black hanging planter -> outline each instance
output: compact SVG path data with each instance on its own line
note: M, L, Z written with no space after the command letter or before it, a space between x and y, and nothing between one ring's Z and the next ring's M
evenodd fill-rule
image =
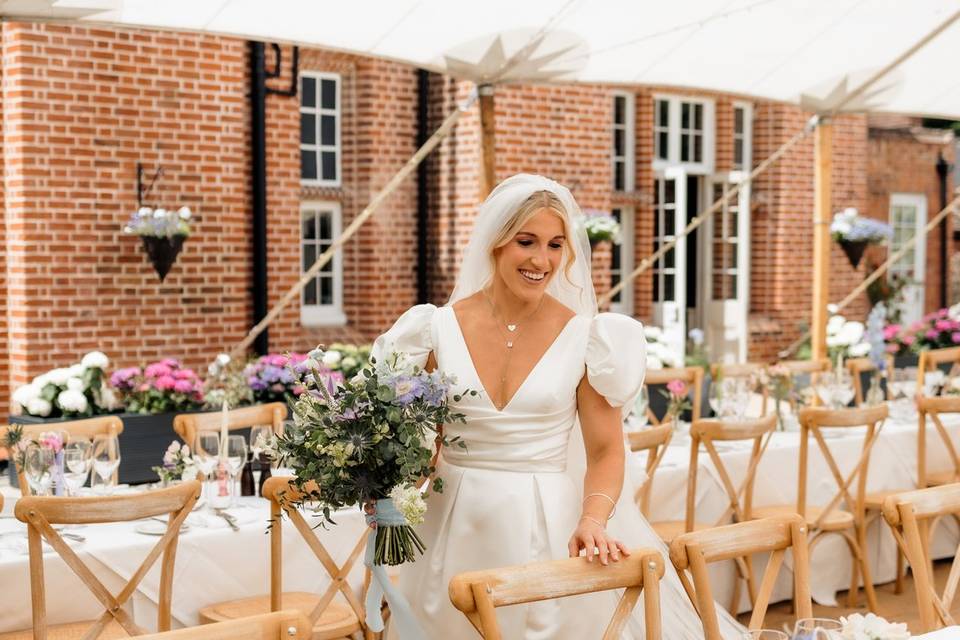
M850 263L855 269L858 267L866 248L870 243L866 241L851 241L841 240L839 243L846 255Z
M177 235L170 237L142 236L144 247L162 283L183 247L187 235Z

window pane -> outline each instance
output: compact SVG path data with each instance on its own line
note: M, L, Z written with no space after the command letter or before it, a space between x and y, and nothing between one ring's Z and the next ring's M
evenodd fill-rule
M699 104L693 105L694 118L694 122L693 127L698 130L703 130L703 105Z
M667 208L664 212L664 227L663 236L671 236L675 234L675 210L672 208Z
M323 115L320 122L321 128L320 142L324 145L336 145L336 140L335 123L336 119L333 115Z
M664 262L664 268L671 269L675 267L675 249L670 249L665 253L663 258Z
M619 157L625 155L625 137L626 133L624 129L616 129L614 132L614 155Z
M317 305L317 284L315 279L306 285L303 290L303 305Z
M658 147L657 150L657 157L660 159L668 159L668 134L665 130L658 133L657 138Z
M316 144L316 116L311 113L301 113L300 117L301 121L301 143L306 144Z
M668 127L669 111L669 103L665 100L657 100L657 120L656 125L662 127Z
M336 153L332 151L325 151L321 153L322 159L322 180L337 180L336 169Z
M660 279L659 275L655 275L652 279L653 281L652 300L655 302L659 302L659 289Z
M316 239L316 218L312 215L308 215L302 222L302 237L307 240Z
M626 98L622 96L615 96L614 101L614 122L617 124L623 124L625 121Z
M336 109L336 81L331 79L323 79L321 82L321 106L325 109Z
M305 76L301 76L301 105L305 107L316 107L316 82L315 78Z
M693 138L693 162L702 162L702 135L694 135Z
M312 180L317 179L317 163L316 152L312 150L301 150L301 179Z
M618 191L623 191L625 187L625 163L621 161L614 162L614 189Z
M308 243L303 244L303 263L302 272L304 273L312 266L316 259L316 248L314 244Z
M323 240L332 240L332 222L330 213L324 213L319 216L320 228L320 234L319 238Z
M681 103L681 127L685 129L690 127L690 103Z
M664 274L664 294L663 301L675 301L675 276L672 274Z
M738 138L734 140L734 157L733 161L735 168L743 168L743 140Z
M744 110L741 108L734 108L734 132L741 135L744 131Z
M685 162L690 161L689 144L689 140L690 136L687 134L681 134L681 140L680 144L681 154L681 161Z
M320 274L332 274L333 270L333 263L335 258L332 258L325 263L323 267L320 268ZM318 245L318 256L322 255L326 251L331 247L331 243L326 243Z
M665 193L664 202L668 204L673 204L676 200L676 183L675 179L671 178L665 180Z
M333 282L331 277L322 277L320 280L320 305L329 305L333 304Z

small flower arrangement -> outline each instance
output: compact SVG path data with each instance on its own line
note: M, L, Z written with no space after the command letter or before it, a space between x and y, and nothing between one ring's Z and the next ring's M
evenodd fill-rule
M323 368L333 372L339 372L346 379L354 378L367 364L370 358L371 344L362 345L338 343L333 343L323 350L322 360L319 361Z
M6 436L1 444L6 450L9 458L13 463L17 472L22 472L24 469L27 450L34 445L50 451L56 456L62 452L65 444L61 433L53 431L49 432L43 432L34 440L25 439L23 431L23 425L11 425L7 430ZM62 464L62 457L57 457L53 465Z
M28 415L47 418L68 417L84 417L109 412L119 408L119 401L115 393L105 382L105 371L109 365L109 359L105 354L96 351L85 354L80 362L69 367L57 368L35 377L31 382L16 389L12 396L14 403L19 406L22 412Z
M892 623L870 612L865 615L855 613L847 617L841 617L840 622L842 626L840 637L844 640L908 640L911 636L905 623Z
M192 369L182 367L178 360L167 358L151 364L142 370L138 367L116 370L111 377L111 383L123 396L127 410L134 413L151 414L195 410L200 408L204 405L203 382Z
M960 345L960 314L954 314L952 309L943 308L937 311L926 314L923 318L908 325L896 324L887 325L883 331L887 352L896 355L902 355L919 351Z
M870 354L871 346L867 338L865 325L861 322L847 320L844 316L835 314L829 318L826 329L826 341L828 356L835 363L840 357L847 358L857 358L864 357Z
M832 238L838 242L863 242L871 244L880 244L892 238L893 233L890 225L868 217L860 216L856 208L847 208L835 214L831 223L830 229Z
M619 244L621 240L621 229L619 224L616 220L609 212L596 210L586 210L583 223L589 240L592 245L599 242L608 241Z
M644 326L644 333L647 345L646 351L647 359L646 365L648 369L676 368L684 366L684 361L682 356L664 340L664 333L661 328L653 326Z
M164 454L162 466L155 466L151 468L165 484L176 481L195 478L200 471L191 454L190 447L175 440L171 442Z
M217 409L222 407L224 403L231 407L237 407L252 404L254 400L254 392L247 383L244 371L239 363L233 361L229 354L220 353L208 367L207 376L203 383L204 405L207 409Z
M794 379L789 369L781 363L762 368L758 373L751 376L751 386L759 391L765 391L773 399L775 412L777 416L778 429L784 430L784 421L782 413L782 403L786 402L792 405L799 402L801 397L795 392Z
M189 223L192 216L191 210L185 206L176 211L159 208L142 207L132 214L131 218L123 228L124 233L131 235L165 238L171 238L175 236L189 237L191 231Z
M393 354L383 361L374 362L332 392L328 388L318 365L299 380L305 389L293 405L294 424L276 438L275 450L267 453L293 470L293 485L305 496L295 506L300 506L305 502L318 502L325 521L330 523L333 510L355 505L366 505L373 525L377 525L373 565L395 565L415 560L415 551L423 551L424 545L409 524L421 519L425 509L416 496L416 484L434 471L430 441L432 432L437 430L441 445L463 445L457 438L447 439L442 436L442 425L465 421L465 415L452 411L447 398L454 391L455 380L438 372L428 373L410 364L403 354ZM377 518L395 511L403 514L405 525L392 520L379 523ZM309 362L323 363L325 352L318 349L309 354ZM476 391L462 390L452 397L457 401L466 393L476 395ZM442 492L442 482L434 480L432 490ZM296 377L300 376L293 367L289 367Z
M688 386L683 380L675 379L667 383L665 391L660 392L667 400L666 418L675 422L679 421L680 417L684 412L692 409L692 405L689 398L689 391Z
M287 401L297 398L306 390L300 379L311 374L314 369L320 372L321 378L326 381L326 387L332 393L345 379L343 372L330 370L319 362L309 359L306 354L294 353L285 354L267 354L247 364L243 371L244 380L257 402ZM338 358L328 357L331 362L335 360L338 365L346 361L347 370L351 370L357 357L353 355L344 356L338 351ZM359 353L360 347L351 347Z

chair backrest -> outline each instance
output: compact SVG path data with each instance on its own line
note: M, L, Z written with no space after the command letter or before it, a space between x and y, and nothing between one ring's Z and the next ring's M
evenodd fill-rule
M281 402L274 402L231 410L227 412L228 431L238 430L260 425L271 425L275 433L281 434L283 423L287 416L287 405ZM202 413L179 414L175 416L173 425L176 433L184 442L193 447L195 443L197 433L203 431L218 431L222 428L223 412L206 412Z
M824 358L817 360L783 360L777 364L784 367L793 375L805 374L814 374L829 371L831 367L829 359Z
M99 436L120 436L124 429L122 420L116 416L101 416L86 419L57 422L22 425L23 435L24 440L36 440L43 433L53 431L63 431L68 433L71 439L83 439L92 440ZM23 496L30 495L30 490L22 469L17 468L18 483ZM9 426L0 427L0 442L5 441ZM111 457L115 457L116 451L110 450ZM117 477L117 471L113 476Z
M960 481L960 457L955 447L951 436L940 419L941 414L949 414L960 413L960 396L926 396L919 394L916 399L918 411L918 487L922 488L927 486L926 455L927 446L926 439L926 418L929 416L935 427L940 439L940 443L947 452L954 467L954 481ZM923 387L918 385L918 390Z
M307 522L300 510L296 508L295 502L301 499L302 494L292 483L292 477L271 477L263 484L262 495L270 501L271 511L270 537L271 551L271 572L270 585L271 611L279 611L282 606L282 523L283 515L287 516L330 577L331 582L312 611L308 615L311 623L315 623L339 591L356 614L361 626L366 629L364 606L347 581L347 577L365 549L369 530L364 529L347 559L342 566L337 564L316 535L316 526Z
M142 636L146 640L309 640L312 636L312 625L302 612L294 610L286 610L221 622Z
M604 567L598 561L590 562L584 557L538 562L515 566L459 574L453 577L449 585L450 601L463 612L485 640L501 640L502 636L496 619L495 608L614 589L625 589L620 602L603 636L604 640L618 639L642 591L643 592L647 640L660 639L659 581L664 571L663 558L654 549L637 549Z
M732 514L735 523L749 519L752 507L753 485L758 465L776 425L776 416L772 414L761 418L738 420L705 419L694 422L691 428L691 450L685 512L685 531L692 531L694 527L697 473L700 445L705 449L713 465L728 499L728 506L714 525L724 524ZM752 440L751 455L740 487L735 486L715 446L715 441L743 441Z
M159 591L157 628L161 631L169 630L175 553L181 526L198 498L201 490L200 482L190 481L170 488L126 496L64 498L60 497L27 496L20 499L15 506L15 517L27 524L33 619L33 636L35 640L47 638L42 539L46 541L104 606L104 611L85 634L84 638L97 639L110 621L115 619L129 635L141 635L145 633L122 607L159 557L163 555ZM59 524L82 524L123 522L162 515L169 515L167 530L118 594L112 594L63 540L53 526Z
M648 388L653 385L665 385L674 380L681 380L687 384L692 407L691 412L693 421L701 417L702 395L702 390L704 375L704 367L694 366L689 367L653 369L647 371L643 382ZM647 412L650 422L655 425L659 425L661 421L648 406Z
M758 377L765 368L762 363L752 362L744 363L712 363L710 366L711 384L717 384L724 379L737 379L749 381L751 378ZM766 415L768 407L769 394L765 385L760 390L759 394L761 403L759 409L759 415Z
M930 540L929 532L934 528L938 519L946 515L960 516L960 483L946 485L895 494L887 497L883 505L883 514L912 569L915 590L920 618L921 629L914 631L927 632L949 625L957 625L950 612L960 579L960 550L956 553L942 595L937 592L931 571Z
M855 401L858 406L863 404L865 399L863 381L864 373L877 371L877 366L871 358L867 357L860 358L852 358L845 361L845 365L851 377L855 392ZM885 357L887 371L893 371L893 357Z
M646 478L643 484L636 489L635 500L644 516L648 517L650 495L653 483L653 478L672 437L672 427L668 425L660 425L637 431L628 432L627 436L631 451L635 453L643 451L647 451L646 470L645 468Z
M822 510L821 514L813 524L813 529L818 529L823 521L842 500L852 512L862 517L865 509L866 484L870 453L884 422L888 416L888 408L886 404L868 407L832 409L821 407L810 407L802 409L799 417L801 428L799 463L799 476L797 492L797 513L806 514L806 498L810 436L813 436L837 486L837 492ZM822 428L850 428L865 427L864 438L858 462L847 475L843 475L823 434ZM857 479L855 494L851 495L849 486Z
M922 394L924 388L925 374L941 367L942 365L951 364L951 372L955 371L960 363L960 346L926 350L920 352L917 373L917 388L918 394Z
M713 596L709 581L707 565L713 562L746 558L754 554L771 552L754 604L749 624L750 629L762 628L770 597L787 549L793 549L794 606L797 618L811 617L812 606L809 588L809 566L806 523L799 515L790 514L681 534L670 545L670 558L692 603L697 610L703 622L706 640L722 640ZM688 576L687 571L692 574L692 583Z

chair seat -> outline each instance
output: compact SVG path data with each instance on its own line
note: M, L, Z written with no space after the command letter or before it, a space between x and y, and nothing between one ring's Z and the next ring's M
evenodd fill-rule
M900 489L898 490L888 490L865 494L864 502L867 509L876 510L880 510L885 499L892 495L912 490L913 489Z
M954 483L958 481L956 471L945 471L943 472L930 473L926 474L926 482L927 486L939 486Z
M686 532L685 521L680 520L678 521L663 521L651 523L652 527L664 543L669 543L678 536ZM703 523L694 523L694 530L703 530L711 527Z
M330 602L314 625L312 640L330 640L342 638L363 629L354 611L347 605L336 602ZM270 595L265 595L214 604L200 610L199 617L201 624L226 621L270 612ZM306 592L286 592L281 595L281 609L291 609L301 611L308 616L321 599L318 595Z
M853 527L854 523L853 513L834 508L828 514L820 524L819 531L838 531ZM766 507L752 508L751 517L757 519L788 514L796 513L796 505L780 505ZM823 512L823 507L807 506L805 517L808 526L812 527Z
M82 638L95 621L85 621L55 625L47 625L47 640L76 640ZM113 619L103 630L97 640L113 640L132 637ZM28 629L17 631L0 634L0 640L33 640L33 629Z

